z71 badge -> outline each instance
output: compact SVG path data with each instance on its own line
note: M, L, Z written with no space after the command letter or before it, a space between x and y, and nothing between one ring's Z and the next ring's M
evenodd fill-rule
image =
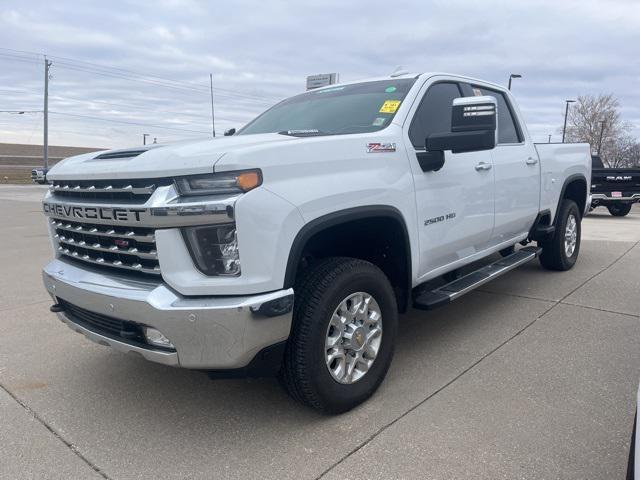
M396 152L396 143L367 143L367 153L375 153Z

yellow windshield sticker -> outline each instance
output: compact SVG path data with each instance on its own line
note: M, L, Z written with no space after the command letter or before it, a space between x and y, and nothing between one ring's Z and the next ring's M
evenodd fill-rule
M400 106L401 102L400 100L386 100L379 110L379 113L395 113L399 106Z

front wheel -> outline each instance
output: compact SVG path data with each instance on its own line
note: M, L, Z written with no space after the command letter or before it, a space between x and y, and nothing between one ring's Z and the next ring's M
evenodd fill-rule
M612 216L620 216L618 217L626 216L630 211L632 207L632 204L612 204L614 205L609 205L607 208Z
M555 233L552 238L539 244L542 248L542 252L539 258L541 265L548 270L564 271L571 269L574 265L579 254L581 238L581 219L580 212L575 202L568 199L563 199L559 209L557 216Z
M328 413L340 413L350 410L367 399L374 393L385 377L393 355L397 325L397 305L393 289L384 273L377 267L369 262L350 258L328 258L320 261L306 272L296 286L292 330L280 375L281 383L293 398L307 405Z

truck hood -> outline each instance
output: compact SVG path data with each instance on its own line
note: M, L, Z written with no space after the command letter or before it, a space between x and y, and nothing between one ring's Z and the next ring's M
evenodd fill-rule
M240 153L267 145L274 146L279 143L297 142L300 138L273 133L265 134L233 136L167 145L152 145L127 149L100 151L70 157L56 164L46 175L49 180L115 179L158 178L212 172L214 164L227 153Z

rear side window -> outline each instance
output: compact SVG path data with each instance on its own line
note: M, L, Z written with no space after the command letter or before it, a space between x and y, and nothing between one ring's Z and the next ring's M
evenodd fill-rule
M474 94L479 90L483 96L492 96L496 98L498 107L498 144L513 143L520 143L522 140L509 104L506 99L504 93L480 87L473 87Z
M451 131L451 126L452 104L453 100L462 96L457 83L443 82L431 85L423 97L415 114L409 129L409 137L413 145L417 149L421 149L425 148L425 140L427 136L433 133L447 133Z

